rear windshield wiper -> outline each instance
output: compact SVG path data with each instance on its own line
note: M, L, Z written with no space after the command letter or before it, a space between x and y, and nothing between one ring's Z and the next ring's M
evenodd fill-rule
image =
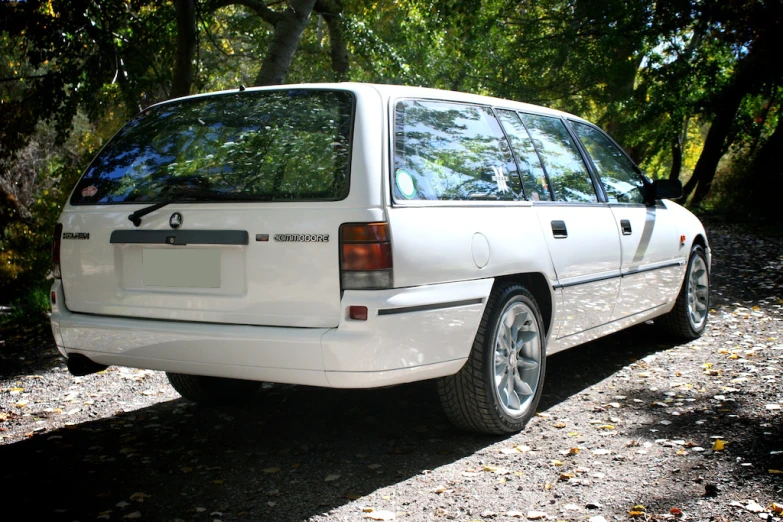
M175 201L173 200L169 200L160 202L144 208L138 210L130 214L128 218L136 227L140 226L142 217L159 209Z
M136 227L140 226L142 217L172 203L181 202L190 202L197 201L201 202L230 200L231 201L270 201L272 198L260 196L251 196L239 194L227 193L219 193L201 190L196 190L183 193L163 201L138 210L129 215L128 218Z

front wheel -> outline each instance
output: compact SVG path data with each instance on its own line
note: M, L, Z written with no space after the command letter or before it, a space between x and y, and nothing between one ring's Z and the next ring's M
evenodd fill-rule
M520 431L534 414L542 393L546 362L545 339L540 311L532 295L519 284L504 284L492 290L467 362L457 374L441 378L438 382L438 390L443 408L450 421L462 429L495 434L504 434Z
M710 286L710 277L705 253L703 247L699 245L694 245L691 252L684 281L674 307L670 312L655 321L667 332L680 339L688 341L693 340L701 336L705 330L708 321Z

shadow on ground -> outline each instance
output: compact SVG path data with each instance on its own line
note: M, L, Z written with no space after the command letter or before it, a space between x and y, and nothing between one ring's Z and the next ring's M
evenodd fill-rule
M274 386L252 404L216 409L199 408L181 400L163 402L148 408L43 434L0 448L4 493L30 515L48 519L94 520L103 513L114 520L139 510L145 519L230 519L301 520L339 506L354 499L473 454L502 438L465 434L452 429L441 412L432 381L378 390L332 390L293 386ZM673 345L638 341L651 338L647 324L550 357L540 410L546 410L598 382L637 359Z

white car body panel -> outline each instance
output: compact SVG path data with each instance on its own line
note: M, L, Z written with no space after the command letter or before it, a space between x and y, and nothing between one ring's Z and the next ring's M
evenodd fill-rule
M172 203L144 217L138 230L127 217L147 204L67 206L60 217L65 231L91 234L88 240L62 240L62 277L53 286L52 329L62 355L81 354L98 363L222 377L344 388L370 388L456 374L467 359L494 285L500 281L539 281L535 296L545 316L548 355L671 311L683 280L687 259L695 240L705 245L709 265L711 258L703 227L692 213L669 201L660 202L651 221L652 207L603 203L588 205L517 201L393 201L391 175L392 120L396 99L419 99L455 101L584 121L563 112L505 100L429 89L345 83L247 89L311 88L353 91L356 101L348 197L330 202L203 203ZM393 287L379 290L341 289L339 230L343 223L388 222L393 255ZM219 284L212 287L153 287L144 285L144 250L171 250L184 252L219 251ZM246 230L249 244L179 246L111 243L112 231L171 231L168 218L176 211L184 216L183 230ZM255 241L256 234L329 234L328 243ZM553 238L552 220L563 220L568 228L568 238ZM350 319L349 307L367 307L367 321ZM630 220L633 234L622 236L620 221Z
M561 317L555 338L564 337L609 322L618 296L620 281L620 246L610 209L607 205L563 205L555 203L538 203L534 206L557 276L557 287L562 289L563 303L556 315ZM551 221L563 221L567 228L567 238L554 237Z

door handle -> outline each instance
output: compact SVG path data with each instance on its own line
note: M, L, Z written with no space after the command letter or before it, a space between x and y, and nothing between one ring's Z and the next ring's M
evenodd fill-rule
M552 220L551 225L554 238L568 238L567 228L565 222L561 220Z
M630 221L626 219L624 219L620 221L620 223L623 236L624 235L631 235L632 233L632 229Z

